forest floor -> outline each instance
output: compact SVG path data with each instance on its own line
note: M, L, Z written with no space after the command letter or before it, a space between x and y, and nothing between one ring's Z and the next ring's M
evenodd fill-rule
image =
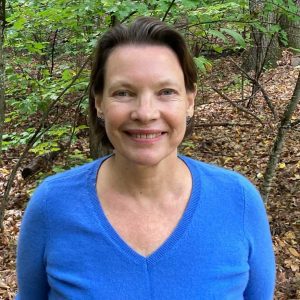
M238 70L228 58L215 59L213 69L201 82L198 94L198 100L195 112L195 124L194 133L179 147L182 153L201 160L235 170L245 175L259 187L262 182L262 178L273 142L277 132L278 121L293 92L299 67L292 67L289 62L290 53L284 53L282 60L278 62L278 66L265 72L262 78L262 83L276 109L279 117L274 118L260 93L258 93L250 109L265 125L261 125L257 120L235 108L227 101L211 90L209 86L219 88L233 101L241 101L241 77ZM276 257L277 269L276 300L289 300L300 299L300 212L299 208L300 200L300 129L298 125L298 130L289 130L284 149L276 173L267 205L267 210L270 223ZM15 255L18 233L22 215L30 194L40 180L41 174L32 177L24 180L19 172L14 182L5 216L4 229L0 237L0 299L13 299L16 291ZM21 154L22 146L3 153L0 168L0 191L2 195L9 174ZM72 151L77 149L88 158L88 137L83 135L72 147ZM64 167L66 163L66 157L62 155L55 162L56 166ZM298 107L293 119L300 119L300 108ZM251 87L246 87L244 91L245 95L249 95ZM17 129L21 131L29 124L24 124ZM27 158L22 167L31 160L32 156ZM48 170L45 174L50 174L53 170ZM237 63L240 58L233 58ZM7 128L8 131L16 129ZM238 102L241 106L244 102Z

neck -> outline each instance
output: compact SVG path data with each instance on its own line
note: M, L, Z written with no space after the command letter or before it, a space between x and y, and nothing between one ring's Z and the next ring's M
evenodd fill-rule
M176 194L180 194L186 185L186 180L189 180L190 175L188 169L182 160L175 155L165 159L165 160L154 166L145 166L132 163L124 162L122 158L117 155L115 155L104 162L101 171L105 181L101 186L106 189L108 186L122 195L126 195L135 200L144 203L149 202L153 203L154 199L158 201L168 194L172 193Z

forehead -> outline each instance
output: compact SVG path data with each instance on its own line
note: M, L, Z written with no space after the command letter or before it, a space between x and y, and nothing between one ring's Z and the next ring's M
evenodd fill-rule
M172 56L173 58L177 59L177 56L173 49L172 49L166 45L152 44L123 44L125 45L120 45L114 48L111 52L108 58L108 59L112 56L131 56L132 53L136 54L139 56L147 55L149 53Z
M140 79L147 77L149 79L159 78L163 76L176 78L179 80L183 80L183 73L178 58L174 51L166 46L160 45L122 45L114 49L109 56L106 65L105 79L110 80L116 77L121 77L123 76L134 79L135 76Z

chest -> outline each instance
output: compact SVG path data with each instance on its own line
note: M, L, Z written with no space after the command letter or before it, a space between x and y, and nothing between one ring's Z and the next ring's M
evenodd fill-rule
M221 222L214 222L216 215L205 221L201 209L191 217L186 217L191 212L190 208L184 213L185 221L180 223L171 237L167 236L169 242L159 249L145 259L128 250L115 236L111 231L102 215L90 213L83 223L82 216L77 209L75 214L67 217L64 213L60 219L55 218L53 226L59 229L52 233L47 248L47 273L51 291L50 299L63 299L81 298L86 299L134 299L156 300L167 299L186 299L197 300L201 294L201 299L241 299L248 280L248 252L238 233L232 230L227 232ZM113 218L108 218L116 231L136 252L139 246L144 257L155 245L155 241L163 241L163 236L167 234L166 228L171 229L176 211L169 207L170 215L162 214L162 210L155 211L143 209L144 213L131 207L126 210L121 207L113 212ZM240 228L241 224L236 217L234 228Z
M168 201L167 200L165 205L144 207L132 204L131 202L124 199L120 199L110 198L112 199L107 199L101 203L104 213L109 222L122 240L136 252L143 256L148 256L160 247L168 238L172 233L179 222L184 212L188 199L175 199ZM112 206L111 203L115 203Z

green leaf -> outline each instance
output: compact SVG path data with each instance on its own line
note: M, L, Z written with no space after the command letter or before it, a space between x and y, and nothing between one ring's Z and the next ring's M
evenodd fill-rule
M237 32L233 30L225 28L221 28L221 31L226 33L234 38L234 39L238 44L244 48L246 48L246 44L244 38Z
M184 7L184 8L189 9L196 9L198 7L200 3L199 4L199 0L181 0L181 2Z
M206 74L207 70L211 70L212 66L212 65L209 60L208 60L204 57L203 56L199 56L199 57L194 58L194 60L197 66L202 73Z
M224 49L224 48L217 45L213 45L213 47L214 51L218 53L222 53Z
M270 28L271 35L272 34L277 33L281 30L281 26L277 24L276 25L272 25Z
M70 80L72 78L72 74L70 70L69 69L65 69L62 73L62 79L66 81Z
M209 34L213 36L217 37L225 42L227 42L228 41L226 37L221 31L210 29L209 31L208 29L208 34Z
M76 131L74 132L79 132L81 130L89 128L87 125L80 125L76 127Z
M33 47L36 49L40 50L45 48L45 45L41 43L37 42L35 42L34 44L33 42Z
M67 169L62 168L64 167L57 166L53 166L52 169L53 172L57 174L58 173L65 171Z
M289 49L297 53L300 53L300 49L298 48L289 47Z
M22 30L24 27L25 22L26 24L26 18L22 16L23 17L21 17L14 22L13 27L14 29L18 30Z

